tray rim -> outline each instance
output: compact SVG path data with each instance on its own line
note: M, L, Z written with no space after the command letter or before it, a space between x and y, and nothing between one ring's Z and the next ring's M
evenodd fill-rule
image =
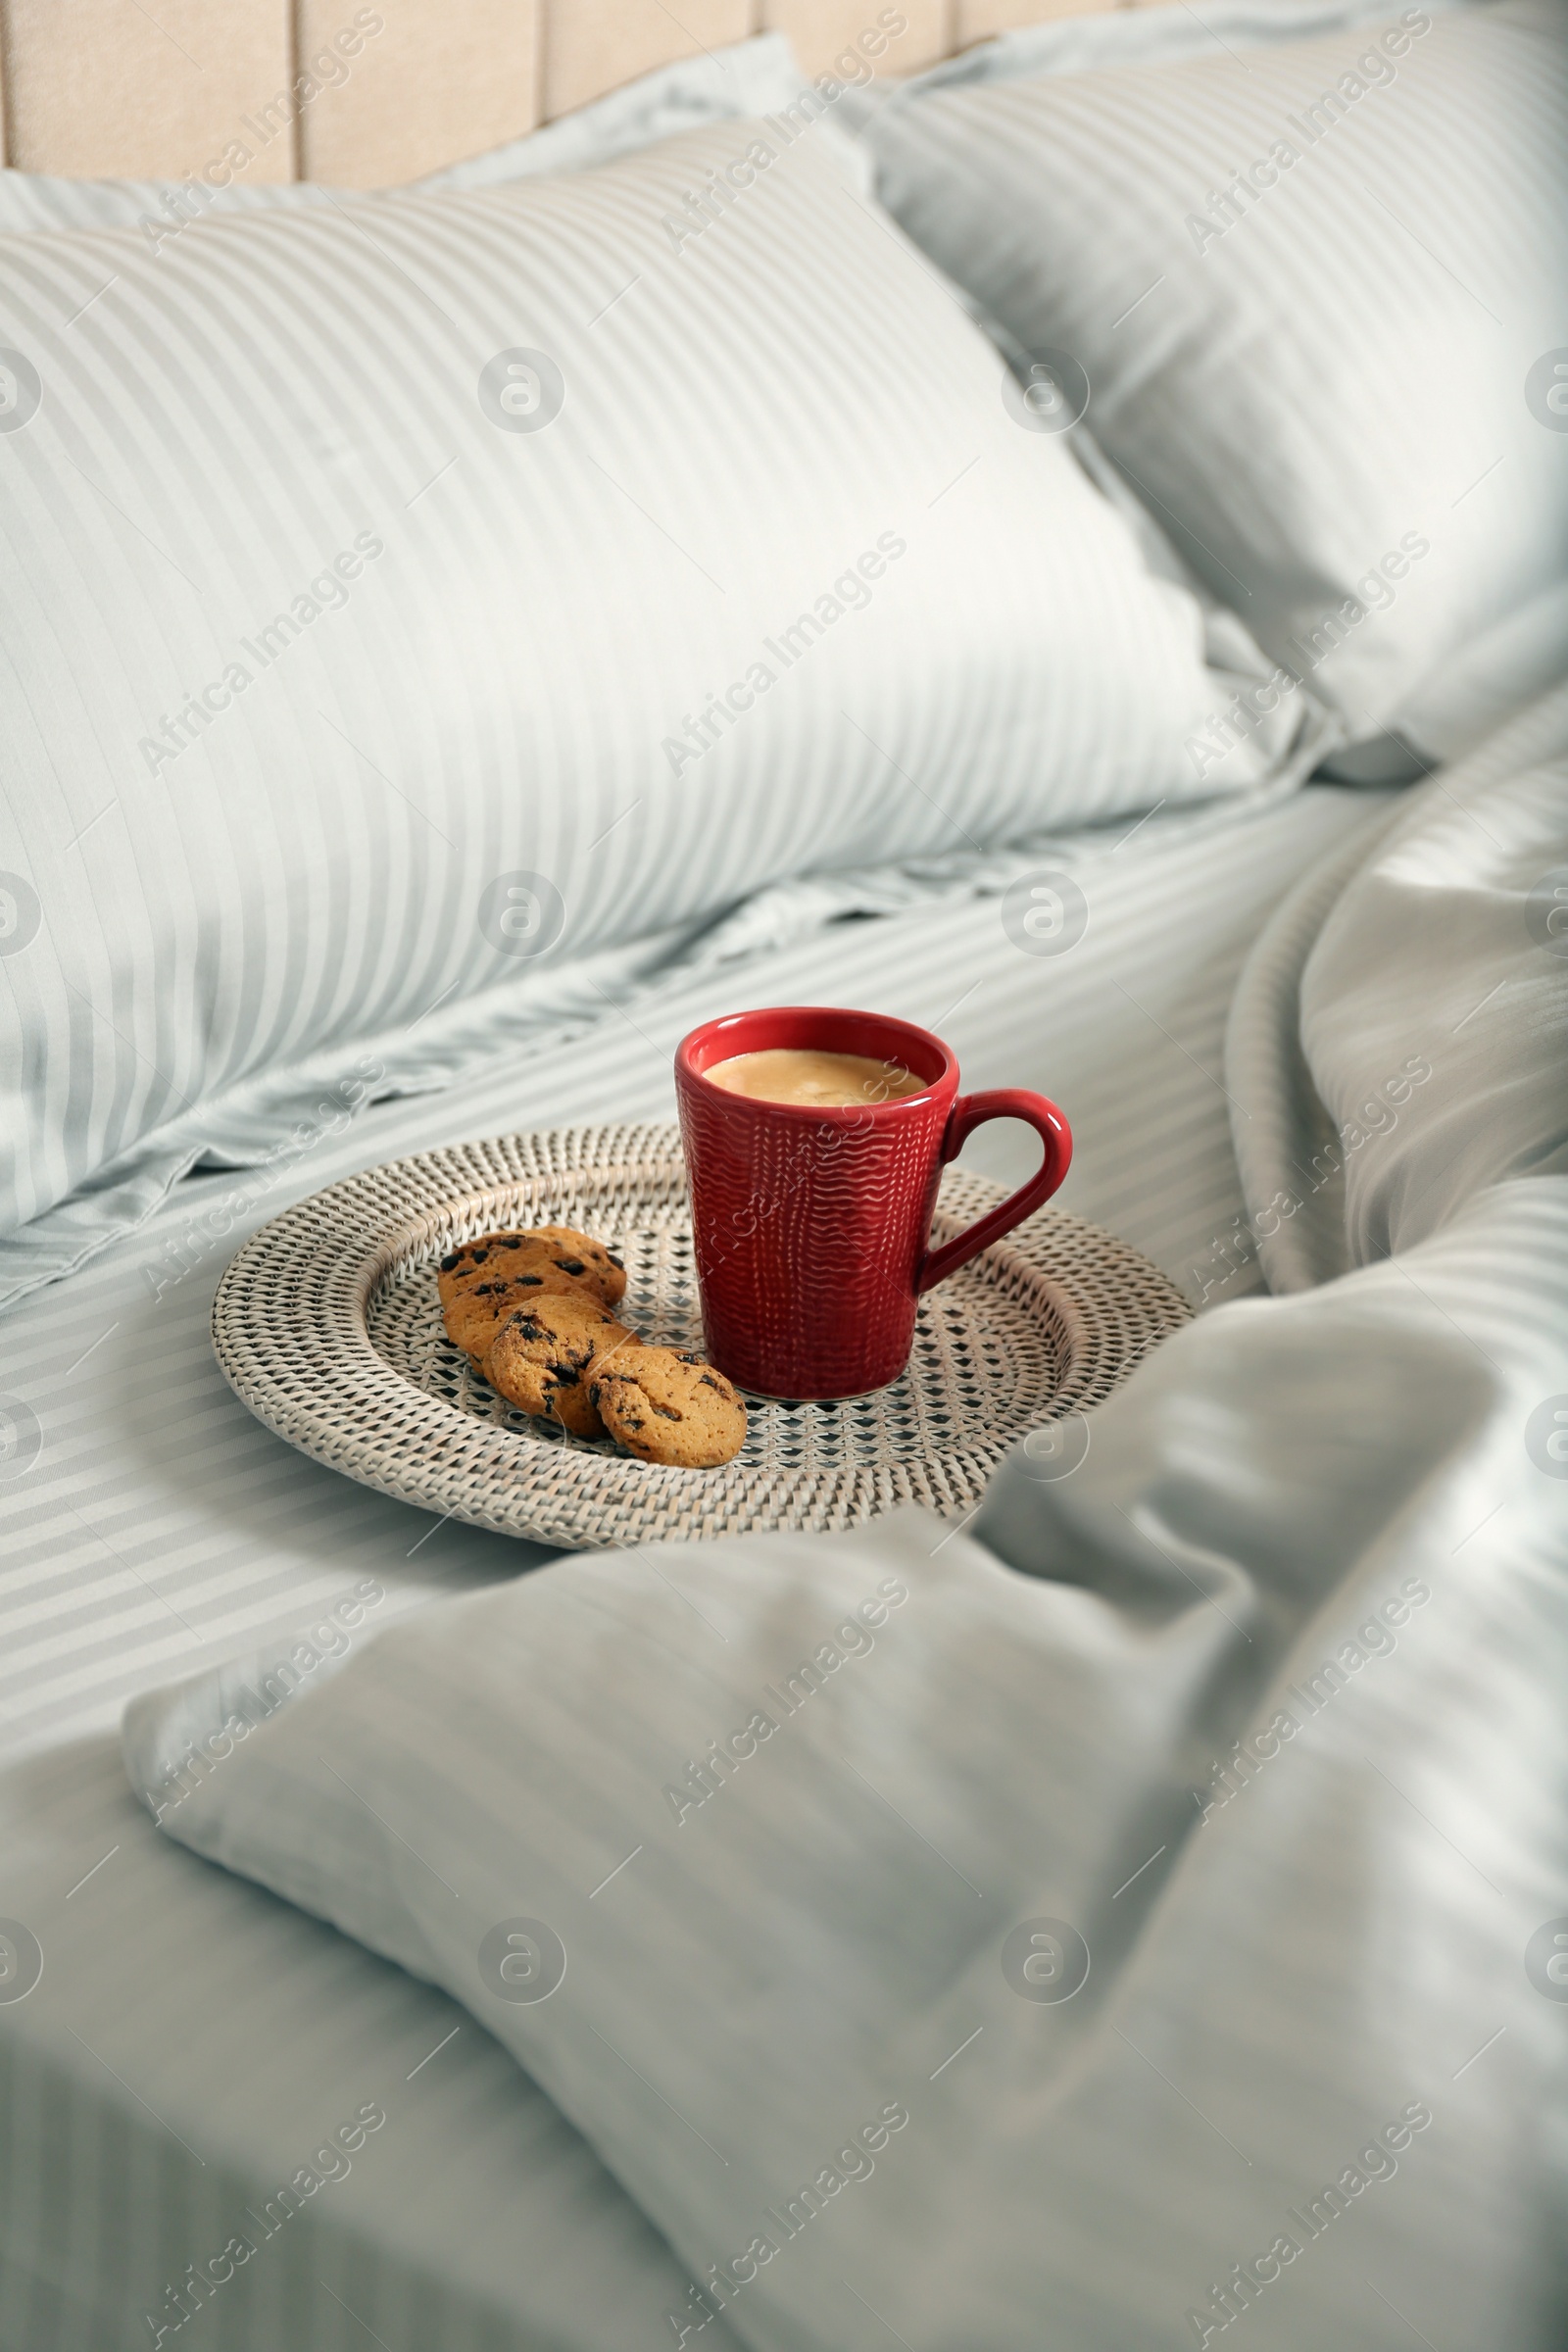
M1045 1282L1065 1330L1071 1375L1028 1425L914 1460L793 1469L728 1465L716 1472L686 1471L552 1443L545 1457L557 1490L543 1508L490 1507L481 1494L455 1492L446 1456L457 1439L488 1451L521 1443L514 1432L466 1413L405 1375L374 1348L368 1311L390 1272L434 1235L480 1229L492 1200L529 1188L643 1174L651 1181L685 1180L679 1128L665 1123L602 1123L502 1134L433 1149L362 1169L286 1206L246 1240L225 1267L214 1298L210 1328L215 1356L228 1385L256 1418L303 1454L398 1501L515 1538L575 1549L769 1529L834 1529L855 1526L906 1499L948 1514L972 1506L998 1465L1027 1432L1079 1409L1086 1389L1111 1391L1194 1311L1170 1278L1116 1235L1051 1203L977 1257L956 1280L1017 1259L1033 1283ZM288 1387L309 1368L276 1369L256 1347L245 1309L253 1278L290 1246L314 1259L337 1241L350 1208L365 1240L341 1323L321 1321L316 1376L329 1365L334 1402L314 1412ZM1148 1330L1129 1345L1107 1385L1082 1303L1028 1244L1122 1264L1146 1301ZM372 1429L344 1426L343 1389L366 1389L361 1409L383 1414L389 1383L423 1429L404 1429L400 1446L426 1434L432 1442L411 1461L380 1442ZM958 1229L1008 1188L956 1167L945 1178L953 1193L969 1196L961 1211L938 1203L932 1233ZM461 1164L470 1156L506 1153L521 1172L501 1181L462 1180ZM635 1496L634 1514L660 1522L634 1534L594 1532L585 1515L612 1522L619 1494ZM400 1206L389 1197L384 1227L366 1233L366 1195L414 1187L416 1198Z

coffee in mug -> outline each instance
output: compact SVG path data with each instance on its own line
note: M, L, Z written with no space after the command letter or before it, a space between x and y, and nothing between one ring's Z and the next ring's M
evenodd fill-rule
M709 1067L706 1074L711 1084L756 1101L818 1107L841 1107L903 1099L925 1091L926 1082L895 1061L809 1046L776 1048L737 1054Z

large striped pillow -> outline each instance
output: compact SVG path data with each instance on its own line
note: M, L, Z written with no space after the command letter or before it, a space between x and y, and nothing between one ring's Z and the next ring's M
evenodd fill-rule
M133 230L0 240L0 754L7 769L0 892L0 1234L90 1185L99 1200L151 1152L170 1175L212 1147L224 1104L260 1099L286 1124L296 1071L314 1105L321 1057L374 1037L395 1084L399 1036L556 961L706 914L785 874L980 844L1190 797L1270 772L1293 722L1279 712L1206 772L1187 744L1237 685L1207 671L1194 597L1146 571L1129 529L1055 435L1021 428L994 351L818 137L754 122L691 134L602 170L470 195L407 196L195 223L155 251Z
M1568 414L1553 404L1568 375L1568 118L1560 7L1535 0L1443 14L1412 6L1395 21L1281 45L1233 48L1222 17L1203 56L964 88L953 68L889 102L869 126L881 196L910 233L1050 369L1086 381L1088 424L1175 532L1186 557L1284 667L1339 709L1354 738L1396 730L1430 754L1457 753L1568 665Z

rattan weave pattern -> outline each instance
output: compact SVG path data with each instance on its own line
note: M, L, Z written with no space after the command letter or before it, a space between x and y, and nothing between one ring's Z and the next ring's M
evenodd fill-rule
M1101 1403L1151 1348L1188 1319L1189 1309L1165 1276L1112 1235L1047 1207L922 1300L909 1370L888 1390L835 1405L749 1401L749 1441L733 1463L707 1473L647 1465L529 1420L500 1399L442 1335L434 1262L458 1242L495 1226L555 1222L592 1232L624 1257L630 1281L620 1314L651 1343L702 1345L679 1130L619 1125L508 1137L433 1152L368 1171L305 1200L257 1232L228 1266L215 1299L212 1333L220 1366L242 1401L282 1438L331 1467L412 1504L510 1534L580 1548L774 1529L844 1529L909 1499L951 1514L974 1505L1003 1455L1032 1428ZM987 1180L949 1170L934 1226L938 1239L958 1230L1001 1196Z

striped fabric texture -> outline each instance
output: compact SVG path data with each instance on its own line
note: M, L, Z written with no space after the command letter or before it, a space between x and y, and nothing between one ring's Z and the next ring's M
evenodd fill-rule
M368 1641L234 1738L242 1675L201 1675L126 1711L126 1771L169 1836L267 1886L445 1989L550 2092L689 2266L674 2342L716 2314L753 2352L868 2352L880 2329L914 2352L1085 2352L1239 2338L1300 2352L1560 2348L1565 1788L1568 1145L1553 1089L1568 1039L1568 970L1549 914L1567 845L1562 696L1535 739L1411 796L1328 913L1302 972L1299 1036L1320 1100L1346 1139L1348 1272L1305 1294L1223 1308L1175 1334L1095 1414L1076 1469L1014 1449L971 1528L907 1509L841 1538L783 1536L599 1552L446 1604ZM1387 1115L1354 1145L1370 1097Z
M138 231L24 236L0 244L0 731L9 776L0 856L0 1235L74 1196L122 1223L206 1151L263 1149L315 1104L322 1062L481 1000L510 1009L552 966L714 913L784 874L968 847L1213 793L1279 770L1304 727L1286 708L1215 764L1188 750L1243 681L1207 669L1197 598L1146 568L1129 524L1091 485L1059 436L1023 428L995 352L861 190L825 126L778 119L690 134L601 170L464 196L408 196L194 222L151 251ZM78 1215L45 1274L93 1246Z
M348 2352L367 2325L395 2352L652 2352L689 2278L549 2098L448 2000L240 1880L196 1862L157 1832L125 1783L117 1728L126 1698L202 1667L269 1647L281 1657L368 1579L386 1595L357 1614L353 1645L430 1601L514 1576L542 1555L454 1520L442 1525L297 1456L244 1410L218 1373L207 1330L216 1281L250 1231L316 1188L400 1155L511 1129L674 1116L669 1054L688 1028L745 1004L821 1000L878 1006L948 1037L969 1087L1032 1085L1062 1101L1076 1136L1062 1205L1123 1234L1208 1307L1258 1287L1230 1141L1221 1039L1236 975L1261 923L1293 880L1377 818L1360 796L1311 787L1268 807L1169 812L941 877L882 876L883 920L803 922L762 951L662 977L572 1036L497 1061L440 1095L317 1122L260 1167L193 1175L135 1236L8 1316L1 1391L12 1433L0 1453L0 1910L38 1937L46 1973L25 2001L0 2005L0 2346L20 2352L124 2352L147 2346L187 2265L204 2266L365 2101L379 2100L389 2120L177 2336L224 2352ZM1090 919L1067 953L1026 953L1006 926L1009 891L1045 870L1073 879ZM1025 1131L999 1124L975 1139L963 1161L1013 1183L1033 1161ZM670 1633L698 1622L667 1593Z
M1194 569L1238 611L1279 666L1279 691L1311 686L1362 740L1394 729L1426 753L1452 757L1568 667L1568 452L1561 289L1568 272L1568 129L1561 11L1555 0L1503 0L1495 7L1404 14L1292 44L1233 49L1221 17L1197 56L1012 81L956 63L887 102L868 130L883 199L925 249L1070 388L1085 378L1089 427L1172 529Z

